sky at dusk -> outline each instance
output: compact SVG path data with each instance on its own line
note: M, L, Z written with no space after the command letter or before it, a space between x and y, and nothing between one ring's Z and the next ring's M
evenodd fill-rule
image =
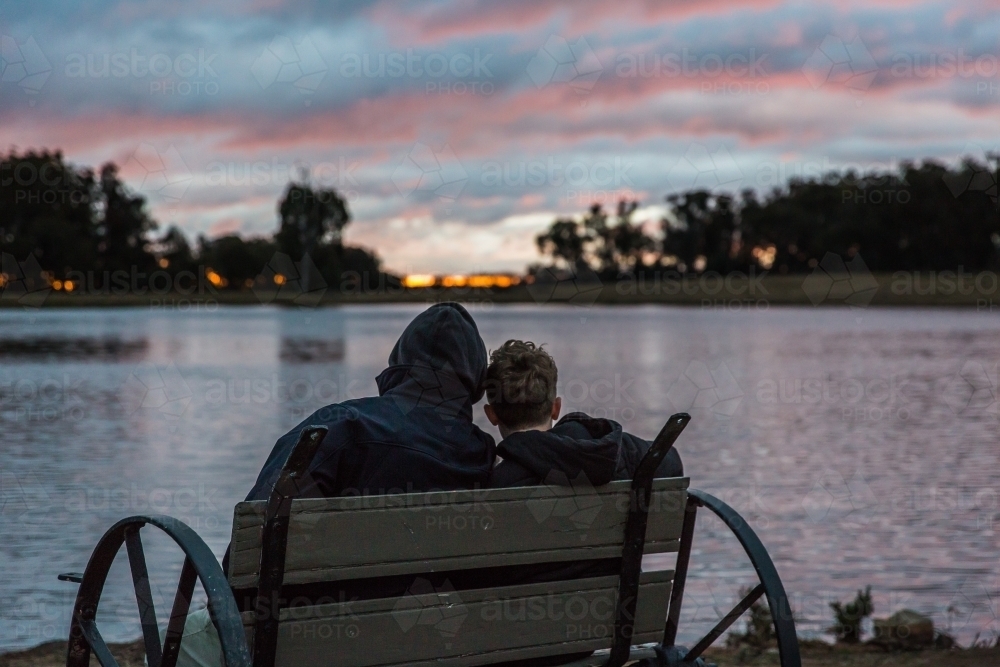
M276 201L293 175L345 194L354 219L346 241L376 249L388 269L399 272L517 271L540 259L532 239L558 215L578 214L593 201L639 200L648 219L660 217L665 195L694 187L768 190L795 175L817 175L832 169L879 169L930 157L946 162L1000 148L1000 1L861 1L677 0L658 2L340 2L277 0L172 2L44 2L5 1L0 8L0 149L58 148L75 164L93 166L114 160L131 186L146 196L160 225L178 224L189 235L269 235L277 226Z

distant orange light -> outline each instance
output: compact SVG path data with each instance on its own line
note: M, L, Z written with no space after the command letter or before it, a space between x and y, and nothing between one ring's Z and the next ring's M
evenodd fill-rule
M67 292L71 292L73 291L75 287L74 283L70 280L67 280L63 282L63 287Z
M164 258L160 258L158 261L158 265L162 268L164 269L168 268L170 263L168 259Z
M286 281L286 277L281 274L275 274L273 278L273 282L278 285L283 285Z
M777 250L774 245L770 245L765 248L758 246L754 247L751 252L752 255L764 269L770 269L774 262L776 257Z
M415 288L430 287L434 286L436 282L436 278L434 275L426 274L412 274L403 277L402 282L403 286L409 288Z
M468 277L461 275L451 275L443 277L442 284L445 287L464 287L468 282Z
M209 281L212 285L217 287L223 285L224 281L221 275L220 275L211 268L206 268L205 274Z
M489 288L493 287L502 288L506 288L520 283L520 279L514 276L502 274L481 274L471 276L467 279L470 287Z
M57 279L52 282L52 287L57 291L62 289L63 285L62 281L61 281Z
M493 276L485 275L474 275L469 277L468 282L469 286L481 288L491 287L495 285L495 279Z

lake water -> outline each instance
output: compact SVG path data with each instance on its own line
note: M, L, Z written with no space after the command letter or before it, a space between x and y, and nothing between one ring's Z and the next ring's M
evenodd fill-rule
M768 547L789 592L802 635L819 634L830 622L829 602L851 598L858 588L871 584L879 617L906 606L928 614L965 643L1000 632L1000 514L997 364L1000 359L1000 316L959 310L771 308L768 312L731 312L665 307L495 307L470 307L489 348L513 336L545 343L558 363L565 408L618 419L630 431L650 439L673 411L691 411L693 420L677 444L693 486L717 494L743 514ZM75 585L55 580L58 572L82 571L94 544L115 519L154 510L189 522L220 557L228 541L233 505L246 494L275 439L323 404L370 394L395 339L420 307L382 306L316 309L220 308L212 312L172 312L131 309L0 310L0 652L66 636ZM707 514L699 519L680 637L689 641L725 613L754 576L735 539ZM130 639L140 635L124 551L109 580L99 619L106 639ZM168 610L180 565L177 550L149 530L144 537L160 617Z

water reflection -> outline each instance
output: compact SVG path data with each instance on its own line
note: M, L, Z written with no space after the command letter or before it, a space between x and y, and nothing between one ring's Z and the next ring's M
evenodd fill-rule
M693 483L736 507L765 542L790 593L800 630L815 633L830 624L829 601L847 599L871 583L878 616L906 606L929 614L965 644L996 629L995 599L1000 590L1000 507L996 361L1000 358L1000 319L970 312L889 310L857 314L834 309L787 308L753 316L675 308L499 308L473 314L490 350L513 336L544 343L557 361L565 408L613 418L638 435L652 438L672 411L688 410L695 417L677 445ZM377 393L375 382L397 337L422 306L319 308L221 308L212 314L152 312L140 309L43 311L29 315L7 310L0 319L0 641L0 651L65 636L74 588L55 579L55 573L82 570L95 542L115 519L148 511L173 515L194 528L220 557L230 537L233 505L245 496L276 439L323 405ZM717 621L754 575L735 540L715 519L699 518L679 639L693 640ZM102 631L111 640L139 637L130 578L125 560L109 579ZM147 555L153 587L161 586L169 604L182 558L151 536ZM477 424L492 430L476 405Z
M91 361L130 360L134 361L144 357L149 347L149 342L146 338L132 339L124 339L117 337L63 337L51 336L35 338L11 338L0 341L0 357L12 359L25 358L36 360L60 361L67 360L84 360Z
M324 362L338 361L343 360L345 353L345 341L341 338L329 340L325 339L313 339L282 337L279 355L282 362L293 363Z

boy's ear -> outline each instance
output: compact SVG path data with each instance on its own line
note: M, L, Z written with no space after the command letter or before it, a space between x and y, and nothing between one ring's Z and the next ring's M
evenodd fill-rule
M561 397L556 397L553 402L551 417L552 421L557 421L559 417L561 410L562 403L561 401Z
M487 403L483 405L484 412L488 419L492 425L497 426L499 422L499 420L493 407L493 406Z

